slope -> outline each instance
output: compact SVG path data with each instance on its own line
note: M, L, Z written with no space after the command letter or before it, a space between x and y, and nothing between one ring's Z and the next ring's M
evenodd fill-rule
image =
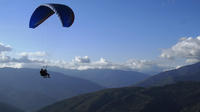
M181 82L183 83L172 84L174 85L169 85L161 87L144 88L138 87L134 87L114 89L110 89L97 92L83 95L66 100L62 101L46 107L38 111L39 112L199 112L200 110L200 83L194 82Z

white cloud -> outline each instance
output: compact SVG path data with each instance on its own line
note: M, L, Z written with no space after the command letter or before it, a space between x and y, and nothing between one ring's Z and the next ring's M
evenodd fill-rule
M88 56L80 57L81 56L76 56L75 59L71 60L76 63L90 63L90 60Z
M10 62L6 63L2 63L0 64L0 68L8 67L17 68L22 68L23 67L21 63L17 63Z
M186 59L186 61L185 62L189 64L191 64L199 62L199 59L194 59L196 58L192 59Z
M0 68L5 67L12 67L17 68L26 67L27 65L31 65L35 64L36 65L40 65L41 63L45 63L45 60L40 57L43 57L47 55L46 52L27 52L19 53L18 56L19 56L18 58L9 56L6 52L8 52L12 51L12 49L9 45L5 45L1 43L0 44ZM39 57L41 58L38 58Z
M125 64L126 67L127 65L127 68L132 69L132 70L146 73L156 73L169 70L174 68L172 67L167 64L166 65L166 61L164 64L161 60L157 61L143 60L138 60L130 59L132 60L128 60Z
M7 52L12 50L11 46L7 45L5 45L2 43L0 43L0 54L3 52Z
M43 51L44 52L39 51L37 52L25 52L19 53L19 56L23 56L32 57L42 57L47 56L47 53Z
M109 62L104 58L100 58L100 60L95 63L102 64L108 64Z
M0 54L0 62L2 63L5 62L3 63L8 62L12 59L10 57L5 55L6 54Z
M188 63L192 63L200 61L200 36L195 38L190 37L186 38L187 37L182 38L174 45L170 48L168 49L163 49L163 50L160 56L163 58L172 59L185 59L185 62Z

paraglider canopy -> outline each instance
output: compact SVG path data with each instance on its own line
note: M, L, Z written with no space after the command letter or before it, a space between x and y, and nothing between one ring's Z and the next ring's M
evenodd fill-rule
M73 24L75 16L74 17L74 13L73 10L69 7L65 5L61 4L45 4L40 6L34 11L34 12L31 17L29 25L30 28L35 28L45 21L47 19L52 15L56 13L60 19L63 26L64 27L69 27Z

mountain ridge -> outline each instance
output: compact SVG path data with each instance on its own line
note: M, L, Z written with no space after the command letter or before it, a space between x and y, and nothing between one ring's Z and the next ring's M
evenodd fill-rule
M92 93L90 93L82 95L65 100L56 103L52 105L50 105L36 112L199 112L200 110L200 82L180 82L178 83L164 86L160 87L152 87L148 88L138 87L128 87L122 88L108 89Z
M11 105L0 102L0 111L3 112L1 111L6 112L25 112L23 110Z
M168 84L172 84L177 82L188 81L200 81L200 62L194 64L181 67L180 68L168 71L162 72L149 78L134 85L135 86L149 87L150 86L162 86Z

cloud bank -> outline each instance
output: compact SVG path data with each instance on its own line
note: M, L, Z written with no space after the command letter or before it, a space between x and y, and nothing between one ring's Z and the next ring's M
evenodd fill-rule
M153 74L164 71L181 67L181 66L193 63L198 62L200 61L200 37L193 38L191 37L185 37L180 39L177 43L169 48L165 49L162 50L160 56L162 58L159 58L155 60L142 60L130 59L125 62L120 63L116 63L108 60L104 58L100 58L99 60L93 60L88 57L90 56L75 56L72 60L68 62L64 60L55 60L47 59L48 54L47 53L43 51L33 52L22 52L15 55L19 57L12 57L7 54L12 51L13 48L11 46L0 43L0 67L8 67L21 68L25 67L32 68L39 68L45 65L52 66L54 66L66 69L86 70L89 69L111 69L126 70L139 71L137 72L149 73ZM182 64L177 64L177 60L183 60ZM171 63L173 62L174 64Z
M114 63L104 58L100 58L99 60L93 61L87 56L82 57L80 56L75 56L73 60L72 58L72 61L68 62L64 60L49 60L45 59L46 53L42 52L28 52L26 53L24 52L17 54L21 57L17 58L13 58L9 56L4 55L3 57L0 57L0 63L1 61L0 67L5 67L24 68L39 68L46 65L58 67L66 69L84 70L91 69L109 69L126 70L130 70L147 73L155 73L166 70L167 66L164 66L155 62L151 61L143 60L133 60L133 59L126 61L128 62L120 63Z

